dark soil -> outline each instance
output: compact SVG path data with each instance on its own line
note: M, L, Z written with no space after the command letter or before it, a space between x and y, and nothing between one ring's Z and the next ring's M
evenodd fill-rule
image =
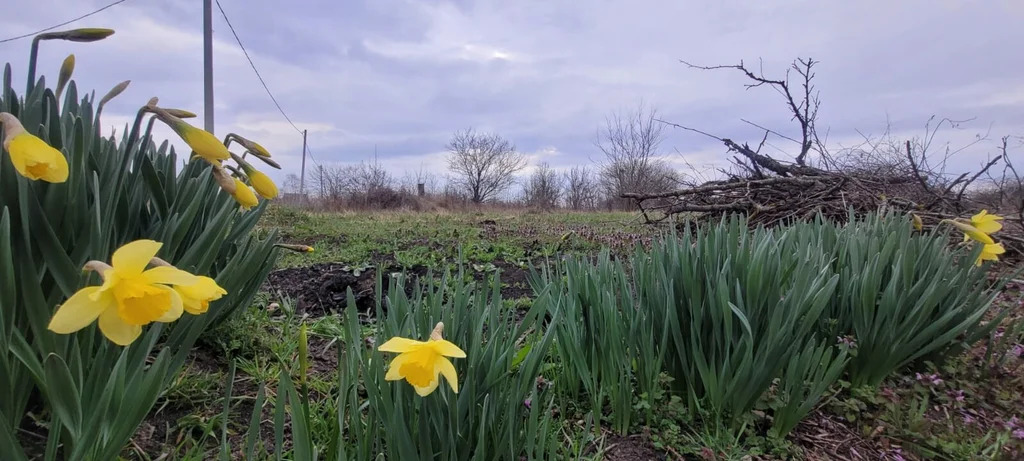
M352 289L357 309L361 311L370 311L375 305L375 295L377 275L377 268L367 268L360 271L345 265L334 263L321 263L310 266L284 269L271 272L264 286L265 290L279 296L288 298L295 302L296 313L314 316L322 316L344 309L347 304L347 290ZM404 271L408 277L417 278L426 275L429 269L424 266L415 266ZM385 268L385 275L395 272L403 272L400 267ZM386 296L388 288L386 278L381 292ZM407 293L411 294L413 285L409 282L406 286Z
M495 261L492 265L500 271L501 291L501 296L503 300L511 300L526 297L533 297L534 293L529 283L529 270L505 261ZM482 272L478 271L474 273L474 279L479 281L492 274L492 272Z
M282 269L270 273L263 290L270 292L276 298L289 298L295 303L296 313L319 317L347 308L347 290L352 289L357 309L362 312L371 311L376 303L375 295L376 291L377 267L358 270L339 263L319 263L311 266ZM533 296L529 281L529 270L505 261L496 261L492 264L500 271L502 299L515 299ZM384 271L382 294L388 296L387 276L392 273L404 272L411 282L427 275L431 269L422 265L404 269L397 266L386 267ZM475 280L482 280L493 272L476 270L473 275ZM406 293L411 295L415 283L406 283Z
M645 437L638 435L622 437L617 436L611 437L605 441L606 451L602 459L609 461L651 461L656 460L658 461L670 459L667 455L656 450Z

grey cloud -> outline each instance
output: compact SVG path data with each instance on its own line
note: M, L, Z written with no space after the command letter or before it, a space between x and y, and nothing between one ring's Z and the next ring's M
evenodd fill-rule
M821 60L817 83L822 95L822 123L834 140L856 140L857 131L880 132L888 118L897 133L918 133L929 115L978 119L965 130L949 134L949 140L969 139L968 133L993 129L993 136L1017 133L1024 119L1018 104L1000 103L1024 92L1016 78L1024 69L1010 46L1024 41L1024 8L1017 1L967 2L915 0L895 3L881 0L824 4L813 1L704 3L671 1L613 2L504 2L485 0L415 2L403 0L339 2L324 0L290 3L273 0L221 0L237 30L282 105L300 127L317 123L309 138L319 161L357 161L371 155L374 147L398 167L418 155L434 160L452 131L472 126L503 133L527 153L554 147L559 154L547 159L556 167L597 158L593 135L610 111L632 108L641 99L658 108L666 119L741 141L758 142L762 133L739 120L744 118L793 136L796 132L777 94L767 88L744 89L745 78L727 70L706 72L685 68L679 58L701 64L762 63L768 76L781 75L794 57L810 55ZM109 25L125 32L90 46L44 46L40 69L51 75L65 53L77 53L79 86L101 91L129 77L134 84L110 109L128 115L151 95L159 95L168 104L195 110L201 108L201 22L197 1L174 0L158 2L129 2L84 21L81 25ZM289 169L297 169L301 140L277 113L215 10L218 130L259 125L258 135L272 138ZM24 2L0 19L0 29L17 33L56 18L55 10L70 16L100 6L100 1L53 0L54 5ZM713 140L668 128L664 154L709 163L713 152L725 153ZM23 70L28 41L0 44L0 55ZM960 168L973 167L993 146L985 143L957 162ZM786 150L793 146L777 138L771 144Z

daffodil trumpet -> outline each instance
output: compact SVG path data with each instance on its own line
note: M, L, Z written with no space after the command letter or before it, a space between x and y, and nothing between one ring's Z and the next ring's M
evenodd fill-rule
M67 180L69 173L69 165L63 154L38 137L28 132L14 115L4 112L0 112L0 123L4 130L3 148L8 152L11 163L19 174L31 180L41 180L52 183L62 183Z

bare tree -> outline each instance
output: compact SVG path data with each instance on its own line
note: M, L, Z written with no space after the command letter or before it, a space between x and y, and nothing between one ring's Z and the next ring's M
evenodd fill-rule
M293 173L289 173L285 178L282 184L282 192L289 194L294 194L299 192L300 179L299 176Z
M601 181L608 197L617 202L618 207L628 206L629 202L618 199L622 194L629 193L645 194L658 192L672 186L665 174L672 170L657 155L657 151L664 138L663 131L664 125L657 121L657 109L647 108L641 102L635 111L628 113L617 112L608 117L603 131L599 131L596 144L605 156L605 161L600 170Z
M464 131L455 133L446 147L449 153L448 161L449 169L453 173L452 184L465 192L474 203L481 203L492 199L512 186L515 182L515 174L526 166L526 160L523 155L517 152L515 146L508 140L496 134L477 133L470 128Z
M563 186L562 179L546 162L538 164L538 167L530 177L524 187L524 200L527 205L543 209L551 209L557 207L562 194L562 190Z
M363 193L369 195L376 193L383 189L391 189L394 184L394 179L379 161L375 154L371 162L362 162L358 165L351 168L350 187L349 185L350 193Z
M578 166L573 168L564 174L565 190L565 201L568 208L575 210L586 210L595 208L598 200L598 185L591 171L585 166Z

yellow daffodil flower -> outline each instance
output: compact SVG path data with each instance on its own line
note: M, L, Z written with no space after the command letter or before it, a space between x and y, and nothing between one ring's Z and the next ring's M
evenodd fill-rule
M271 178L264 173L250 167L248 168L244 168L250 182L257 193L261 196L267 199L275 199L279 194L278 188Z
M245 209L249 209L257 205L258 205L258 199L252 189L237 178L233 178L235 189L232 195L241 206Z
M190 314L197 315L207 312L209 307L210 302L219 299L228 292L218 285L214 279L204 276L197 276L198 282L191 285L178 285L174 287L182 300L184 311Z
M152 322L170 322L178 319L183 313L182 297L168 285L193 285L200 282L196 276L170 266L162 266L146 269L163 244L151 240L138 240L125 245L114 252L110 265L97 261L88 262L86 269L99 271L104 281L102 285L82 288L56 310L47 328L59 334L68 334L80 330L98 319L100 331L112 342L124 346L134 341L141 333L141 327Z
M983 210L977 214L976 214L971 217L971 225L978 229L978 230L987 234L992 234L1001 230L1003 225L997 221L1005 219L1003 217L993 214L989 214L987 210ZM965 242L967 237L965 235Z
M984 260L998 261L998 255L1005 253L1005 249L1000 242L993 244L988 244L984 245L983 249L976 262L976 266L981 266Z
M993 239L988 234L969 224L964 223L952 220L943 220L956 227L965 234L965 241L971 239L986 245L995 243Z
M454 392L458 393L458 383L456 371L453 364L445 357L465 358L466 354L458 346L441 338L443 323L438 323L430 336L429 340L425 342L399 337L391 338L377 349L383 352L400 353L390 363L385 379L391 381L404 379L413 386L418 395L426 396L432 393L438 386L440 376L444 376Z
M3 145L8 152L12 163L16 171L23 176L32 180L41 180L53 183L62 183L67 180L69 173L69 167L66 159L60 151L50 146L41 139L27 132L16 117L8 113L0 113L0 122L3 126L5 135Z

